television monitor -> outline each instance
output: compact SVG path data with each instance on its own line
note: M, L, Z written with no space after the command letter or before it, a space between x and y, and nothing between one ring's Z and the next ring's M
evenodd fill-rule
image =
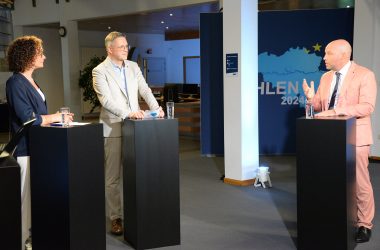
M187 83L183 84L182 94L183 93L184 94L190 94L194 95L199 94L199 89L198 84L192 84Z
M177 103L178 101L178 88L177 84L167 84L164 86L163 95L164 99L164 103L166 106L166 102L171 101Z

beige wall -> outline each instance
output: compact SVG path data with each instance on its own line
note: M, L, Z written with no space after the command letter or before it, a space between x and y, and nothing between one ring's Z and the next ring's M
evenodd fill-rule
M63 106L63 84L62 79L61 46L60 39L57 34L55 29L39 28L24 28L25 35L35 35L43 39L44 52L46 59L44 64L44 68L36 70L34 74L34 78L46 96L48 108L48 112L53 113L60 109L59 108Z
M353 57L356 62L373 70L377 79L377 101L375 110L372 116L372 124L374 144L371 148L371 156L380 157L380 83L380 46L379 48L380 40L380 1L376 0L356 0L355 3L354 41L353 48Z

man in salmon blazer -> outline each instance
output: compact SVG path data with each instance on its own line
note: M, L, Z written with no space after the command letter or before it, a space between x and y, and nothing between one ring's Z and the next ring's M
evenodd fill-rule
M303 82L303 89L308 101L312 103L316 112L321 112L315 115L320 117L342 115L356 117L356 191L358 212L357 217L357 224L356 243L368 242L371 236L372 222L375 211L373 192L368 170L370 146L373 142L370 116L375 107L377 90L377 84L374 73L370 70L350 60L352 49L350 44L346 40L340 39L331 42L326 46L324 59L326 66L329 71L322 75L317 93L315 94L313 81L309 86L305 79Z

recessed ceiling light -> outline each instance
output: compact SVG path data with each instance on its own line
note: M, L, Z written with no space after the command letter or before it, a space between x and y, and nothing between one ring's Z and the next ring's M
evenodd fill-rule
M167 25L166 27L167 31L169 28Z
M171 13L168 15L173 16L173 14Z
M350 8L349 4L348 6L347 4L346 8Z
M108 30L112 29L110 28L112 27L108 26Z
M161 24L164 24L166 22L162 21L161 20Z

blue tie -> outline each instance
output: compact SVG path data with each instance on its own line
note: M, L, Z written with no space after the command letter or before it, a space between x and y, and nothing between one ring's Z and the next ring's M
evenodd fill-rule
M329 110L334 108L335 101L338 87L341 74L342 73L336 72L335 73L336 77L336 81L335 85L330 101L329 106Z

